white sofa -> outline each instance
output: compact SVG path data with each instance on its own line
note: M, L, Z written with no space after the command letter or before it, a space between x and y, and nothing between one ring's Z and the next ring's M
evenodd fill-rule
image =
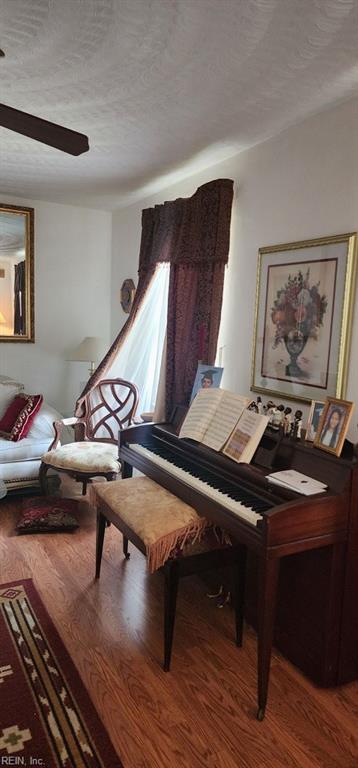
M44 401L34 420L27 437L16 443L0 436L0 480L5 483L7 490L23 488L30 486L35 487L39 485L38 477L42 454L48 451L54 437L53 421L63 418L58 412ZM13 398L20 392L24 390L24 385L14 381L10 377L0 376L0 417L2 415Z

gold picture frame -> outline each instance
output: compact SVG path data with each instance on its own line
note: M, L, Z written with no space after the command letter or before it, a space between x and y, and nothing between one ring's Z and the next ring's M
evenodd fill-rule
M26 207L0 203L0 266L2 273L0 280L0 342L28 342L33 343L35 339L34 324L34 209Z
M345 396L346 389L357 264L357 233L323 237L260 248L258 258L252 367L251 390L269 395L307 402L325 400L326 396L341 398Z
M354 408L354 402L328 397L323 410L314 442L314 446L337 456L340 456L348 429L350 421Z

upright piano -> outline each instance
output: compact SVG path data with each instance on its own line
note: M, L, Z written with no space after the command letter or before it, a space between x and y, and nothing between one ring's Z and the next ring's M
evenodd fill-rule
M272 642L291 661L316 683L323 686L335 686L358 678L358 465L350 443L340 459L300 440L280 439L267 430L250 464L240 464L221 454L193 441L178 438L178 426L174 418L173 423L136 425L121 431L119 437L119 451L124 477L129 477L135 467L196 509L198 513L229 532L248 551L246 598L246 618L258 628L258 720L264 718L267 696ZM313 496L304 496L270 483L266 477L271 471L293 468L328 485L327 491Z

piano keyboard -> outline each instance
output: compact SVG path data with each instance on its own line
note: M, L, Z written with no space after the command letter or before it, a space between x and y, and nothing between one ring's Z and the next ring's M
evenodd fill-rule
M219 488L218 480L213 473L204 470L199 467L187 469L188 464L176 454L166 451L164 457L159 450L151 450L140 444L130 444L131 451L142 456L177 479L183 481L194 489L226 508L252 526L257 526L258 522L263 519L261 512L269 509L271 505L244 489L229 482L225 483L221 481Z

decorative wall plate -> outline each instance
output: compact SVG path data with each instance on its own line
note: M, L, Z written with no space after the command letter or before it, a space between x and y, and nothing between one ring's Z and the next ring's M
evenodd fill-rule
M122 308L124 312L129 313L131 309L133 302L135 294L136 288L134 283L132 279L126 279L123 283L121 288L120 295L120 301Z

